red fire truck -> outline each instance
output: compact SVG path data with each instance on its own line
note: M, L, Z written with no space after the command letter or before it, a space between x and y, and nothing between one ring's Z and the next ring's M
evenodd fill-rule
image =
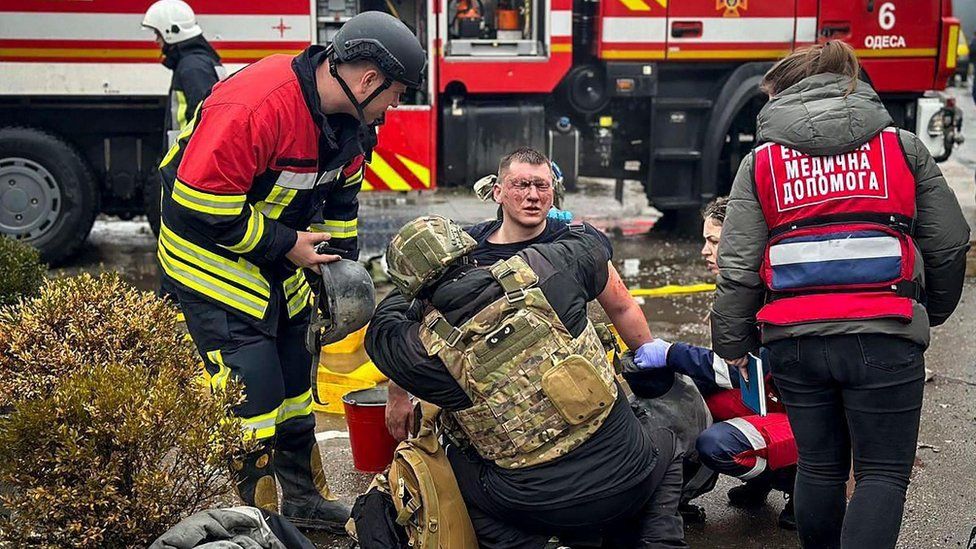
M580 175L641 181L652 204L667 212L697 209L704 201L727 191L739 161L753 145L755 116L765 100L756 86L773 61L797 47L828 39L844 39L855 47L871 80L898 125L920 134L938 158L947 158L954 142L953 110L938 93L955 67L959 24L952 16L950 0L390 0L279 0L275 2L191 0L205 33L231 72L273 52L295 53L311 42L327 42L341 23L359 11L377 9L392 12L414 28L430 54L427 84L388 116L366 176L366 189L400 191L431 189L437 185L467 185L496 168L497 157L516 146L529 145L548 151L564 170L569 188ZM152 0L3 0L0 13L0 231L35 243L49 260L63 260L82 242L98 212L129 218L144 213L163 144L164 108L169 79L149 32L140 28L141 16Z

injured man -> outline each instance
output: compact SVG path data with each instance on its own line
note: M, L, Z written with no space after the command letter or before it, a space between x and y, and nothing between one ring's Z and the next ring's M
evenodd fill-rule
M481 266L468 257L477 244L457 223L432 215L409 222L393 238L386 253L389 273L397 289L379 304L366 336L367 351L383 374L418 398L440 408L445 431L442 442L480 547L542 549L553 536L563 541L600 538L612 547L685 547L682 522L677 510L682 485L681 452L671 429L650 427L646 412L629 405L595 328L587 316L587 305L605 289L611 252L606 242L580 230L556 242L529 246L508 259Z

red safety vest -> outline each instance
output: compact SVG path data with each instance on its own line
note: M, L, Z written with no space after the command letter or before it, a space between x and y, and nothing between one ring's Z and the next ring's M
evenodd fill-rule
M915 212L915 179L906 161L896 128L887 128L856 150L832 156L811 156L775 143L766 143L755 150L755 186L767 225L771 229L761 269L761 276L768 291L768 301L756 316L760 324L785 325L878 318L898 318L908 322L912 319L913 300L921 300L921 288L913 279L915 247L911 236Z

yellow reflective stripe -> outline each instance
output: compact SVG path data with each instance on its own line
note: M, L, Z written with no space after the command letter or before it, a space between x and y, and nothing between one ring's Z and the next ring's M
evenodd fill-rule
M218 372L211 377L210 383L212 388L216 391L223 391L226 387L230 372L230 369L224 364L220 350L213 351L209 351L207 355L211 362L218 365Z
M241 211L246 201L246 196L242 194L238 195L225 195L209 193L195 189L177 180L174 184L180 189L181 193L185 194L192 198L217 204L237 206Z
M274 436L281 411L280 405L270 412L251 417L241 417L241 424L244 429L243 436L244 440L257 439L265 439ZM207 351L207 357L220 368L211 379L211 386L216 390L222 390L226 388L230 370L223 361L221 350Z
M256 204L256 208L262 213L271 219L278 219L283 211L295 197L297 193L297 189L291 189L275 185L265 200L261 201Z
M174 129L182 129L187 125L188 121L186 117L187 104L185 94L182 90L174 90L174 93L176 101L176 113L175 120L178 126Z
M335 220L326 220L319 226L323 227L324 231L330 233L333 238L350 238L358 236L358 220L355 219L347 221Z
M289 299L287 305L289 317L290 319L300 313L309 303L309 298L311 291L310 287L307 283Z
M347 177L345 182L343 186L350 186L358 184L362 181L365 172L365 168L361 168L359 171L351 176Z
M283 282L283 287L287 301L287 307L290 319L301 312L309 302L309 298L311 289L302 272L299 271L294 275Z
M264 317L264 313L268 305L267 300L260 300L208 274L182 262L170 256L166 248L162 245L157 248L157 256L166 274L178 282L204 295L208 296L259 319Z
M294 292L300 289L301 284L305 281L302 271L298 270L295 274L284 281L283 285L286 295L290 296L294 294Z
M335 238L351 238L358 237L358 231L355 229L351 229L353 230L339 232L334 230L326 230L330 235Z
M189 264L198 267L202 267L201 263L213 269L215 273L232 281L264 297L270 297L270 284L265 280L256 266L241 258L236 261L232 261L197 245L181 237L161 223L160 230L160 244L165 246L169 253L176 255Z
M171 147L161 162L159 167L162 168L169 164L176 155L180 149L179 142L188 137L194 131L202 104L201 102L196 109L193 117L188 125L184 127L178 136L176 143Z
M251 214L248 220L246 231L240 242L232 246L226 247L230 251L243 254L252 251L257 245L264 233L265 224L263 215L250 206L247 207L251 210Z
M312 396L311 389L295 397L285 399L279 409L279 414L277 419L277 423L281 423L295 417L304 416L308 415L312 413Z
M242 418L242 424L245 430L244 439L249 440L253 438L259 439L265 439L274 436L281 408L280 406L270 412L256 416L246 418Z
M235 216L241 213L246 202L246 195L221 195L206 193L192 188L177 180L175 180L172 197L176 202L189 209L213 215Z
M956 67L957 63L957 54L959 27L954 25L950 27L948 40L946 62L946 67L952 69Z
M180 139L182 139L182 133L180 136L167 153L164 157L159 166L160 168L164 167L170 163L180 150Z

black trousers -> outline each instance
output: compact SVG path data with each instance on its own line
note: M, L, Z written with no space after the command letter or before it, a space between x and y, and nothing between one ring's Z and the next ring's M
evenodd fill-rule
M682 453L675 448L674 433L665 429L658 429L650 434L658 453L655 467L642 482L627 490L565 507L551 507L530 512L508 509L496 503L485 492L478 475L480 458L473 450L465 451L449 445L447 452L482 549L542 549L552 536L559 536L562 543L570 543L574 540L592 541L602 539L604 548L624 549L639 548L685 548L682 518L677 510L682 488Z
M238 317L188 292L178 291L180 306L186 317L187 328L202 357L215 389L231 378L243 383L246 400L232 411L242 418L249 435L261 441L272 440L279 446L297 443L304 447L314 437L315 420L312 411L312 397L310 389L311 357L305 346L305 338L310 312L308 306L293 318L289 318L283 299L276 334L269 336Z
M903 338L878 334L860 334L796 338L776 341L767 345L772 372L786 408L798 447L799 459L794 498L799 537L803 547L814 549L842 547L856 549L895 548L902 519L905 497L915 456L924 382L923 347ZM849 504L845 502L845 483L848 478L852 454L856 484L855 492Z

